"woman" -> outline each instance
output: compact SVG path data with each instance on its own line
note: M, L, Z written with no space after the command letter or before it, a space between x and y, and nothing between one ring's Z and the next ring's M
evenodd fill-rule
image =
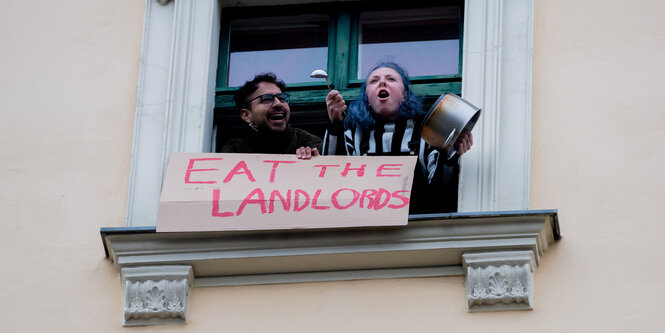
M410 214L451 212L457 210L457 189L459 169L459 156L467 151L472 146L472 136L470 132L463 132L455 143L457 154L447 161L445 152L426 143L420 137L420 124L425 113L422 109L422 100L413 94L410 88L407 74L398 64L387 62L378 65L372 70L363 84L361 96L347 107L341 94L335 90L330 91L326 99L326 104L330 121L323 143L323 155L418 155L418 163L415 171L410 206Z

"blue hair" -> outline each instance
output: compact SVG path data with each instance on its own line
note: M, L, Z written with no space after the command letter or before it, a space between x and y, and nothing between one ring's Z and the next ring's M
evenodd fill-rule
M366 79L361 88L361 94L358 99L351 102L347 110L347 115L345 119L345 127L350 129L357 128L364 130L373 129L376 123L375 114L371 107L366 91ZM410 83L407 72L397 64L393 62L381 62L368 72L370 73L379 68L386 67L395 70L401 77L404 87L405 100L400 103L398 118L403 118L412 119L424 114L422 99L414 94L410 88Z

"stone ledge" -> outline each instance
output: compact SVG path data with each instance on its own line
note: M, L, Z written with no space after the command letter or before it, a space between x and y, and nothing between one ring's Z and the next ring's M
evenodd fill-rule
M151 267L176 266L191 267L192 277L185 279L195 287L209 287L229 285L287 283L318 281L463 275L467 276L467 305L470 311L485 311L533 308L533 273L549 245L560 237L557 210L529 211L411 215L407 227L344 228L338 229L300 229L240 232L191 232L157 233L154 227L102 228L100 232L107 255L126 281L128 269L146 270ZM170 280L167 273L161 275L156 267L152 281ZM496 304L512 304L509 306L493 306Z

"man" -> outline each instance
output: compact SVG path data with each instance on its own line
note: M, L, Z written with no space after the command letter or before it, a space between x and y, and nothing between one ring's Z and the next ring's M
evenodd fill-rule
M222 148L221 152L228 153L296 154L298 158L307 159L318 155L322 147L322 139L303 130L291 127L289 123L290 116L289 95L283 92L285 88L285 83L277 78L274 73L263 73L255 76L253 80L247 82L236 92L234 99L236 104L240 109L240 116L249 125L248 134L245 138L230 139Z

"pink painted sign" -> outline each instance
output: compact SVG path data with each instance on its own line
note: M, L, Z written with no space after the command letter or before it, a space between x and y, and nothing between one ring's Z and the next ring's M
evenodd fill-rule
M168 166L159 205L157 232L194 231L250 230L407 225L413 173L416 162L415 156L374 156L370 157L328 156L318 156L308 160L299 160L293 155L182 153L173 153Z

